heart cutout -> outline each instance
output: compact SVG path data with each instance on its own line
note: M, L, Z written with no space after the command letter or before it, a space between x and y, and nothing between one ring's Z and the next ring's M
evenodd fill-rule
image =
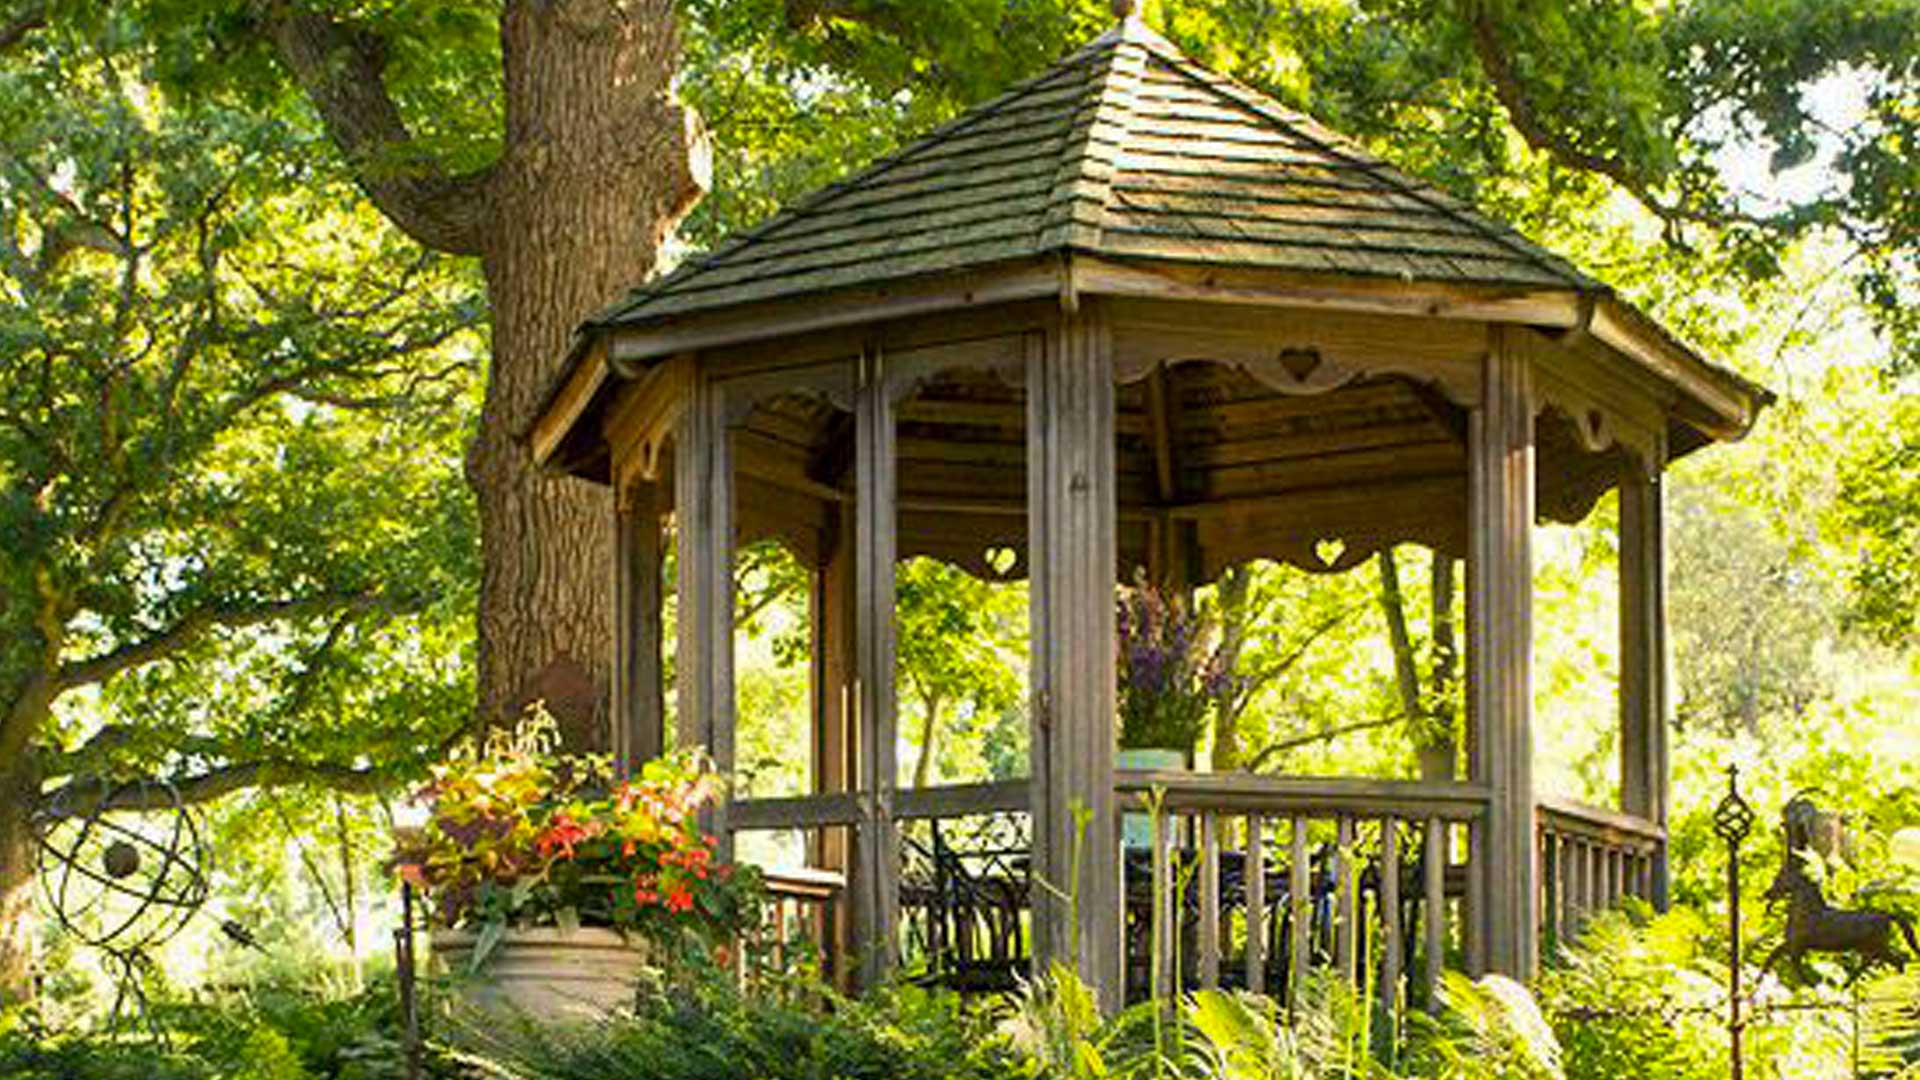
M1018 561L1018 554L1011 547L996 546L985 549L982 555L985 565L998 576L1004 578L1014 569Z
M1338 564L1347 551L1347 546L1344 541L1337 538L1324 538L1316 542L1313 551L1324 567L1331 568Z
M1278 358L1280 365L1297 381L1304 381L1320 367L1322 360L1316 349L1283 349Z

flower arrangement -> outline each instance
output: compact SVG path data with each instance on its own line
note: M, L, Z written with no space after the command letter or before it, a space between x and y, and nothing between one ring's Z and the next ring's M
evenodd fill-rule
M715 858L715 839L700 832L697 812L720 794L723 783L700 755L683 753L647 762L633 778L617 779L605 757L558 754L554 722L536 706L522 724L493 732L478 749L458 754L437 769L417 796L430 810L426 825L400 834L393 863L400 877L421 891L435 925L477 933L473 964L477 967L509 928L599 926L667 945L720 949L757 915L758 876L752 867L720 864Z
M1194 608L1183 596L1164 592L1140 578L1133 587L1120 589L1117 610L1117 658L1120 749L1168 749L1192 753L1221 695L1230 687L1232 676L1218 647L1217 623Z

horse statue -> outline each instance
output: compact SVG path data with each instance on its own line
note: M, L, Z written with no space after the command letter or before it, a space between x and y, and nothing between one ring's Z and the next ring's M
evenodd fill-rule
M1803 983L1809 980L1803 961L1807 952L1847 954L1861 961L1854 978L1878 963L1904 970L1906 960L1895 947L1894 934L1896 927L1904 937L1909 951L1920 958L1920 945L1911 919L1902 913L1834 908L1828 902L1821 887L1806 870L1805 860L1810 853L1830 857L1842 855L1849 847L1839 815L1822 812L1804 793L1790 801L1783 814L1787 845L1782 866L1765 895L1770 906L1784 901L1787 906L1786 938L1768 957L1762 970L1773 970L1778 962L1786 960Z

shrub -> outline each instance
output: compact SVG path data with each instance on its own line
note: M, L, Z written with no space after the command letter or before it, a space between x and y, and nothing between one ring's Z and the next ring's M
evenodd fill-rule
M953 996L906 987L853 1002L821 992L809 1005L741 993L725 982L712 982L645 999L634 1014L589 1025L540 1027L528 1024L511 1031L483 1034L482 1049L528 1080L997 1080L1028 1073L985 1022Z

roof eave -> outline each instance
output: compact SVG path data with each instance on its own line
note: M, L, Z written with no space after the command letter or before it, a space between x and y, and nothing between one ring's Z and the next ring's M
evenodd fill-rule
M1675 388L1692 407L1682 410L1681 419L1717 441L1738 441L1750 431L1762 410L1776 399L1770 390L1716 363L1632 305L1610 294L1597 297L1587 331L1597 340Z
M1261 271L1150 259L1118 259L1081 252L1055 252L974 269L821 294L807 294L682 315L588 324L577 337L565 369L527 436L536 464L550 468L611 380L636 376L670 356L963 308L1060 296L1108 295L1276 305L1486 321L1585 331L1598 342L1675 389L1681 399L1680 419L1715 441L1743 438L1773 396L1770 391L1712 362L1631 305L1613 296L1565 288L1403 281L1341 274Z

